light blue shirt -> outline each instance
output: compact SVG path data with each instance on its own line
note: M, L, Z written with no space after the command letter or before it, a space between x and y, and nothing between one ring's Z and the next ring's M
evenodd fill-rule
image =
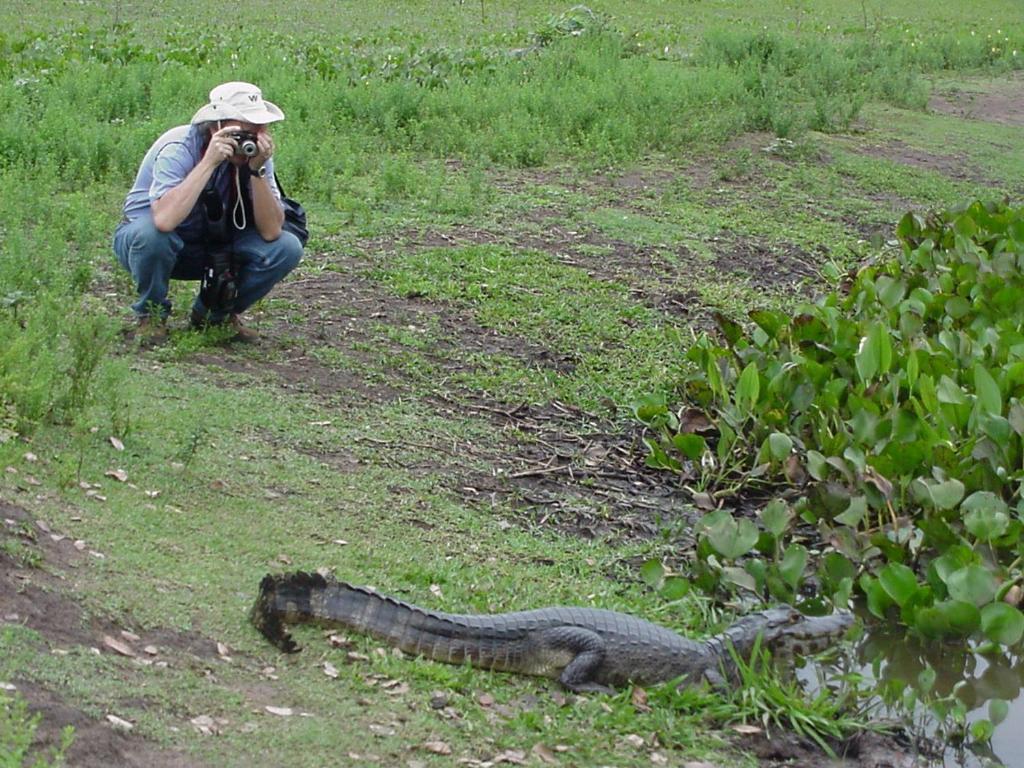
M179 186L199 162L203 155L207 132L203 126L183 125L170 129L157 139L144 156L133 185L126 198L123 210L125 218L132 221L150 209L153 203L169 191ZM204 239L206 232L206 214L202 195L190 213L175 230L187 243ZM231 192L232 174L228 173L230 164L225 162L215 171L212 182L218 191L227 217L232 217L228 208ZM267 180L276 199L280 202L281 196L274 177L273 158L267 160ZM254 226L250 220L248 227Z

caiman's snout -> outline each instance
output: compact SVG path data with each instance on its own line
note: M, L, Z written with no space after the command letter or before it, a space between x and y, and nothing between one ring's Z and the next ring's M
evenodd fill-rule
M794 610L795 616L788 627L783 630L776 642L776 653L780 652L804 655L810 655L821 652L841 640L854 623L854 615L848 612L840 612L825 616L805 616Z

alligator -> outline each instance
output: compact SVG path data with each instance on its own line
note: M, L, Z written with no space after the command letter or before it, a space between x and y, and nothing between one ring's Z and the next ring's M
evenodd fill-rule
M300 650L286 628L288 624L310 623L347 629L374 637L413 655L453 664L467 663L479 668L554 678L565 688L574 692L606 692L631 684L643 686L678 680L678 685L698 685L705 682L716 688L738 679L737 657L748 661L758 647L769 651L776 660L820 652L841 639L854 621L849 612L809 618L788 605L746 615L719 634L700 641L690 640L656 624L619 612L583 607L554 607L499 614L451 614L424 609L364 587L356 586L315 573L298 572L264 576L250 618L253 624L273 644L286 653Z

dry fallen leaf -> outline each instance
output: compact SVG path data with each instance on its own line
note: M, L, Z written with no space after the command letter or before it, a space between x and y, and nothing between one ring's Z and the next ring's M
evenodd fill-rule
M659 765L668 765L668 758L664 755L658 752L653 752L650 756L650 760L652 764Z
M652 711L652 709L648 704L648 695L645 689L638 687L634 687L632 691L631 699L634 707L637 712L648 713Z
M158 648L153 645L148 645L143 648L144 652L149 655L158 655Z
M483 707L490 707L494 705L496 700L491 694L487 693L481 693L477 698L478 703Z
M496 764L501 763L505 763L521 765L526 763L526 752L519 750L506 750L493 758L492 762Z
M6 682L0 682L0 690L9 691L16 691L17 687L13 684Z
M122 441L114 436L110 436L109 439L110 444L118 451L124 451L125 447Z
M1022 596L1024 596L1024 592L1019 585L1013 585L1007 592L1004 598L1004 602L1017 607L1021 602Z
M731 727L735 732L746 735L762 734L762 728L756 726L745 724L736 724Z
M384 686L386 694L395 696L409 693L410 687L406 682L401 682L389 688L386 683Z
M222 657L228 658L230 655L230 649L227 645L223 643L218 641L216 644L218 654Z
M120 634L129 642L137 642L141 640L140 636L128 630L121 630Z
M125 470L118 468L119 469L109 470L103 474L107 477L110 477L122 483L127 482L128 478L127 472Z
M635 748L640 749L645 745L644 739L640 736L636 734L629 734L624 737L624 741Z
M133 729L134 725L130 722L112 714L108 714L106 718L113 726L119 729L128 731Z
M349 638L343 635L335 634L330 634L328 640L332 647L337 648L347 648L352 647L353 643Z
M325 675L333 679L338 678L339 674L338 670L334 665L329 662L324 662L323 669Z
M440 755L452 755L452 748L446 743L442 741L427 741L422 746L423 749L429 752Z
M364 654L356 652L348 652L346 655L347 660L350 662L364 662L369 661L369 657Z
M271 714L283 717L288 717L293 715L293 709L286 707L265 706L264 709Z
M531 753L542 762L551 765L557 765L559 762L552 750L542 743L536 743L531 750Z
M718 767L708 762L700 761L688 761L683 764L682 768L716 768Z
M190 723L196 726L196 730L209 736L219 732L213 718L208 715L201 715L188 721Z
M108 635L103 636L103 644L119 654L129 657L135 657L136 655L135 651L127 644Z
M439 585L435 584L430 584L429 590L432 594L439 598L443 598L443 594L441 589Z

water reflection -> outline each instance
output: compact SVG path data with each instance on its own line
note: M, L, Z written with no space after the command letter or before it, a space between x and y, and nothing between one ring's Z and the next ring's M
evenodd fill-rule
M989 702L1004 699L1010 706L1005 720L996 726L990 742L967 749L946 743L936 718L926 705L918 704L913 714L913 721L947 750L942 759L933 763L944 768L989 768L1002 765L1006 768L1024 768L1024 698L1021 694L1024 687L1024 657L1019 653L998 652L982 655L966 640L948 642L924 641L908 636L897 628L868 624L868 630L853 650L853 670L877 684L877 690L900 691L911 685L921 697L927 692L922 690L919 680L930 677L929 668L935 675L929 697L954 697L966 706L968 723L989 718ZM906 721L908 713L880 705L880 712Z

